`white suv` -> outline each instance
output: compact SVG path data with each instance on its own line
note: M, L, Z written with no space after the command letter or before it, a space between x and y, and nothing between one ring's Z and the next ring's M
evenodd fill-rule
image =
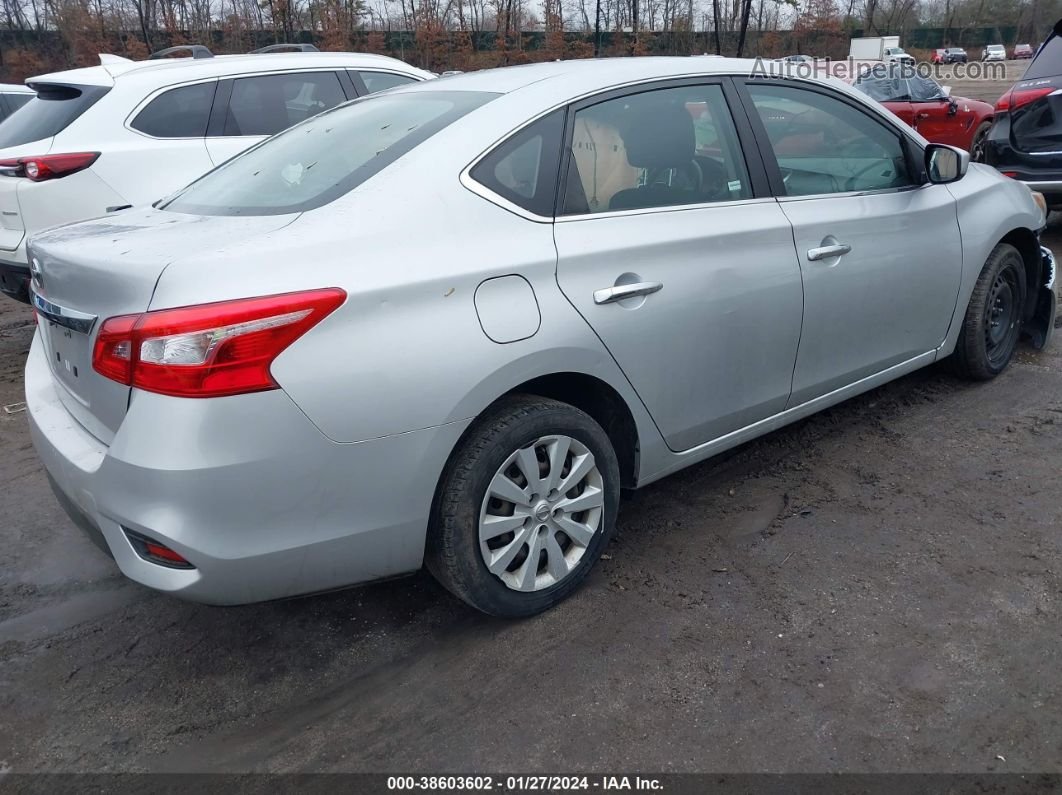
M212 57L205 48L193 48L196 57L135 62L109 55L101 56L101 65L31 78L26 84L38 94L0 126L0 292L28 301L29 272L25 245L29 236L46 228L96 217L131 206L147 204L169 194L257 142L308 117L353 98L409 82L429 79L433 75L391 58L366 54L301 52Z

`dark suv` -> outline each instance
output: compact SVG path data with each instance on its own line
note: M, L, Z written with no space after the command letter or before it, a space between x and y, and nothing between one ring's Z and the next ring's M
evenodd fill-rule
M985 144L985 161L1006 175L1024 182L1032 189L1044 194L1049 207L1062 210L1062 20L1060 20L1032 60L1022 79L1004 94L996 104L996 115Z
M947 64L954 63L965 63L969 60L966 51L962 48L947 48L944 53L943 58L943 63Z

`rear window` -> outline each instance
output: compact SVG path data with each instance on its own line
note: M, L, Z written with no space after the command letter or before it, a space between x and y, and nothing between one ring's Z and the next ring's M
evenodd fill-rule
M459 118L496 97L493 93L431 91L369 97L329 111L276 135L197 180L165 205L164 209L185 213L209 215L265 215L301 212L322 206L350 191Z
M1021 80L1052 77L1062 75L1062 37L1053 34L1045 43L1040 51L1033 59Z
M34 94L24 93L8 93L6 97L12 113L19 109L33 98Z
M9 117L0 127L0 149L24 144L52 137L64 129L109 91L108 87L90 86L36 84L32 86L38 93L16 113Z

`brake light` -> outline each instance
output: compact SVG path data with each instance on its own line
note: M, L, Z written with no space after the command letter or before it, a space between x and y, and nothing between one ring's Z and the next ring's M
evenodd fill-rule
M1014 88L1005 93L997 102L995 107L997 111L1013 111L1036 100L1053 93L1056 89L1052 87L1038 88L1018 90Z
M100 156L100 152L83 152L77 153L24 157L0 160L0 169L10 176L24 177L37 182L63 177L85 169L92 165Z
M216 397L248 393L278 388L269 371L273 361L286 348L344 302L347 293L337 287L194 306L110 318L102 324L94 344L93 368L104 377L147 391L182 397Z

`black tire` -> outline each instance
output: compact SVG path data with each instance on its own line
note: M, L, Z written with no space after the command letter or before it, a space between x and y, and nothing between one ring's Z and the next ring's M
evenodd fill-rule
M952 359L953 368L959 375L974 380L990 380L1007 368L1020 336L1027 289L1024 261L1017 249L1008 244L1000 243L991 253L975 284Z
M515 395L502 399L477 420L452 455L440 483L433 506L426 549L426 566L445 588L470 605L489 615L512 618L536 615L566 598L581 584L607 544L614 530L620 495L620 478L617 458L607 434L589 415L567 404L537 396ZM488 569L480 550L479 531L480 512L491 480L510 455L542 438L560 433L580 442L593 454L601 479L604 499L599 527L569 574L552 585L537 591L522 592L512 589Z
M985 143L987 139L988 133L992 125L992 121L984 121L977 128L971 140L970 159L974 162L985 162Z

